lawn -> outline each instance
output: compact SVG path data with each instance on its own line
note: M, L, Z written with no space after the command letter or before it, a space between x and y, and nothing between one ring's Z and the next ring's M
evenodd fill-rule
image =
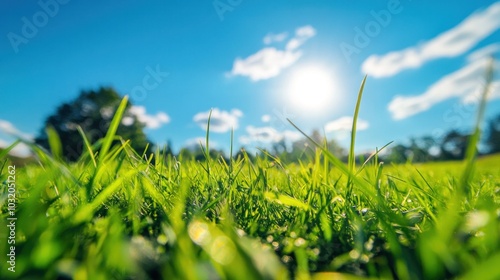
M137 154L125 140L119 145L112 145L118 124L125 105L123 101L105 138L94 144L86 143L87 152L75 163L66 163L61 158L61 146L56 134L50 132L51 156L32 145L39 162L22 167L12 167L4 151L0 155L2 220L8 224L2 228L1 256L1 262L10 268L1 270L1 278L38 279L288 279L356 279L362 277L390 279L438 279L447 278L478 279L499 279L500 270L500 154L477 159L473 153L462 162L393 165L380 162L377 155L356 166L352 156L346 165L318 145L312 159L299 163L287 163L272 157L250 160L245 154L228 162L208 156L201 161L161 156L161 150L150 156Z

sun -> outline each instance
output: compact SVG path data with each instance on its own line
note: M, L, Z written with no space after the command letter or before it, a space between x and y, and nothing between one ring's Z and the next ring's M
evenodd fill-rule
M286 95L292 105L298 109L318 113L331 106L335 92L335 85L333 73L328 69L318 66L309 66L305 67L302 67L293 72L287 87Z

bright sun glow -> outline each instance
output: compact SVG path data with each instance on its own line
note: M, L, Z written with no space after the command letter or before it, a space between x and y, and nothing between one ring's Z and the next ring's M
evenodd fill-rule
M318 112L326 108L330 105L335 93L335 86L332 72L320 67L312 66L298 69L292 76L288 86L287 97L296 108L313 112Z

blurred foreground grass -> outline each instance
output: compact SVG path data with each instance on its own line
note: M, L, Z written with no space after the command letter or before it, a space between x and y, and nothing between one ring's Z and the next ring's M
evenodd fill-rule
M1 278L148 279L266 279L283 279L291 276L306 279L311 275L329 278L333 272L380 278L402 278L425 279L461 276L479 279L500 277L498 262L500 255L500 155L492 156L478 160L477 168L470 182L471 197L456 195L463 167L459 162L388 166L371 162L356 176L358 180L352 183L352 194L347 198L348 177L326 161L320 160L321 152L317 151L317 161L300 166L265 160L252 163L243 158L235 159L229 166L223 161L194 162L171 159L149 163L125 145L112 149L103 164L95 164L88 154L75 164L68 165L40 153L40 164L16 169L17 207L16 273L9 272L2 266ZM2 220L7 218L7 184L3 183L1 188ZM6 264L7 240L4 225L1 244L2 263ZM7 166L3 166L0 182L7 181ZM458 204L455 213L447 211L452 202Z
M208 157L208 132L207 139L206 160L201 162L170 157L139 155L122 139L120 145L112 145L126 103L124 99L105 138L91 146L86 140L86 151L76 163L68 164L61 160L61 145L56 134L49 130L51 156L32 145L39 163L16 169L16 216L15 272L7 271L10 246L7 242L8 228L4 225L0 229L1 279L144 279L355 279L361 277L392 279L436 279L449 278L478 279L500 279L500 155L477 159L471 151L465 161L411 165L385 166L375 156L361 166L355 167L352 146L349 164L344 164L318 145L313 160L297 164L282 163L278 158L250 160L244 155L229 162ZM8 168L7 149L0 154L0 202L3 221L8 222ZM356 120L360 98L354 115Z

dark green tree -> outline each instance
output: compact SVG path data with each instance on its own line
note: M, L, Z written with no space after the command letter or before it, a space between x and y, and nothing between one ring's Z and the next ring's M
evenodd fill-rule
M122 98L113 88L107 87L102 87L95 91L82 91L78 97L72 101L64 103L57 108L55 113L49 116L46 120L43 129L41 129L39 136L35 139L35 143L49 150L48 138L46 132L46 127L50 126L54 128L61 140L63 153L64 158L69 161L74 161L79 158L83 151L84 145L83 140L77 129L78 125L82 128L90 142L94 143L105 136L109 128L112 119L120 103ZM148 146L148 152L152 151L150 143L143 131L145 125L138 121L137 117L133 114L129 110L132 105L129 101L124 116L116 134L126 140L130 140L130 146L140 154L142 154Z
M500 114L499 114L488 122L487 134L486 139L486 145L487 143L489 149L489 153L496 153L500 152Z
M409 149L409 148L402 144L398 144L394 146L390 148L389 147L389 152L385 160L386 160L393 163L403 163L408 161Z
M467 146L468 140L469 142L470 135L464 134L456 130L451 130L444 136L442 140L440 145L441 153L441 159L446 160L459 160L464 158Z

